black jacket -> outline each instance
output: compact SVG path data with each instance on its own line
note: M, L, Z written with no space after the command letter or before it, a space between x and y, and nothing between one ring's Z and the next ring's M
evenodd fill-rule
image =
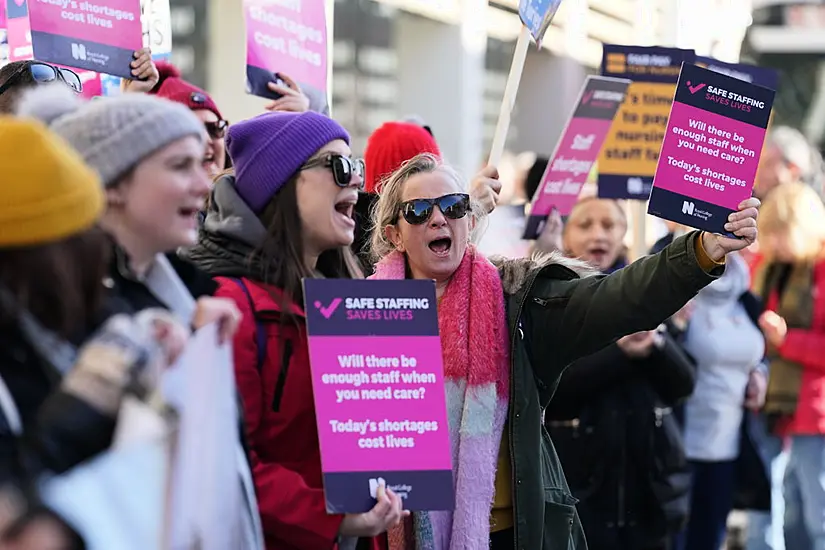
M690 395L695 383L695 366L666 332L663 346L644 359L629 359L615 343L572 364L563 376L556 392L546 411L545 422L555 444L574 497L580 499L578 509L589 546L593 550L640 550L659 547L687 518L689 476L678 426L671 414L673 405Z
M354 217L356 223L355 238L351 248L354 254L358 257L365 277L367 277L373 274L374 262L370 259L369 246L369 242L372 234L371 227L371 211L378 199L378 195L364 192L359 192L359 196L355 208L355 213Z

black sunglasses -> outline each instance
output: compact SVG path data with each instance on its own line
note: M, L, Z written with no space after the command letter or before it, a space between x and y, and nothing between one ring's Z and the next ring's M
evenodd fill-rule
M446 218L454 220L460 219L467 215L470 208L470 200L469 195L461 193L449 194L437 198L425 199L415 199L403 202L400 207L400 213L407 222L412 225L420 225L425 223L429 220L433 213L435 206L437 206ZM397 222L397 218L393 223Z
M310 160L299 169L304 170L318 167L331 168L336 184L341 187L348 187L352 181L353 175L358 175L362 181L358 186L361 190L364 186L365 165L363 160L359 159L354 159L344 156L336 154L329 154L325 156Z
M61 68L42 62L32 62L23 65L14 72L0 87L0 96L4 93L12 86L28 71L32 79L39 84L49 83L57 81L61 81L71 88L74 92L78 93L82 92L82 84L80 78L77 73L69 69Z
M227 120L220 120L216 121L204 122L204 125L209 136L213 139L217 140L222 139L225 137L228 124Z

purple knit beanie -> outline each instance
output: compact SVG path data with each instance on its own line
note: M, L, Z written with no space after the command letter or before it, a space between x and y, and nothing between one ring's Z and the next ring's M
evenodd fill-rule
M270 201L299 169L323 146L337 139L343 140L349 144L350 136L344 128L328 117L312 111L300 113L282 112L267 113L230 125L226 141L228 152L235 170L235 188L239 195L256 214L260 213Z

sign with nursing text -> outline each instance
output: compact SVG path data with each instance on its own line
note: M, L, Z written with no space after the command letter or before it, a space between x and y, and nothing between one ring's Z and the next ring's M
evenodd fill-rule
M773 69L747 64L736 64L723 62L709 57L697 56L695 60L696 65L746 82L758 85L774 90L778 89L779 76L777 71Z
M620 108L609 131L598 161L598 196L602 198L646 200L649 196L677 80L683 62L692 63L695 56L694 51L673 48L613 45L604 44L601 75L632 80L624 103Z
M327 97L327 32L324 0L243 0L243 6L246 23L247 53L247 91L254 95L267 98L278 98L268 88L268 83L275 81L277 72L290 77L312 96L319 95Z
M133 53L142 47L142 36L140 0L28 0L29 20L34 57L39 60L127 78L131 76L130 64L133 59Z
M686 63L681 72L667 128L648 209L650 214L695 228L731 236L724 228L728 215L737 210L740 203L751 196L756 173L775 94L773 90Z
M305 279L304 288L312 380L327 509L328 513L363 513L374 507L377 487L382 483L403 498L404 508L411 510L453 510L454 500L450 434L447 421L445 388L434 282L422 280L396 280L392 281Z
M533 199L524 235L524 239L536 239L541 232L541 227L554 207L564 216L570 214L598 156L616 113L623 102L630 80L596 76L588 76L571 117L564 129Z

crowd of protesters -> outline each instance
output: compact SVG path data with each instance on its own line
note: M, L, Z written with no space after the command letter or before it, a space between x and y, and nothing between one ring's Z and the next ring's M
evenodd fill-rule
M467 182L441 157L437 127L411 120L384 123L368 140L363 160L353 157L348 132L286 74L270 87L281 96L256 117L228 123L208 93L183 80L178 70L140 50L119 96L86 102L76 73L38 61L13 62L0 69L0 155L6 173L0 230L0 548L84 548L83 537L68 520L45 505L38 490L44 477L67 472L105 451L112 443L120 402L159 383L154 373L174 363L194 331L217 322L221 340L231 342L242 424L237 430L239 480L251 482L241 526L244 550L480 550L601 550L718 550L732 509L749 510L748 548L825 549L825 352L825 221L821 192L822 159L797 131L779 126L769 134L752 198L742 203L725 226L737 239L674 226L647 256L633 260L624 245L628 224L623 203L584 194L567 218L552 214L536 242L509 257L486 258L482 221L525 211L548 162L539 158L506 205L497 167L485 166ZM324 497L301 283L314 278L433 279L436 289L457 505L449 512L406 511L402 497L382 486L373 509L363 514L328 514Z

